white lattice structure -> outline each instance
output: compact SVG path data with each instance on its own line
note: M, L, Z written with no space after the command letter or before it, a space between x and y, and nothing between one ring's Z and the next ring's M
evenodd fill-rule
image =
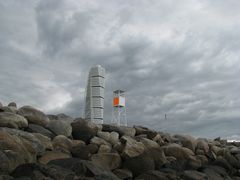
M86 91L85 114L85 119L95 123L98 124L103 124L104 104L104 100L105 80L105 70L102 66L98 65L96 66L91 68L89 72L88 81Z

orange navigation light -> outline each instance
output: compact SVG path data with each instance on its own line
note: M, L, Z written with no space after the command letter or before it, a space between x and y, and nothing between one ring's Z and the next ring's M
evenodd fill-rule
M113 106L119 106L119 97L114 97L113 102Z

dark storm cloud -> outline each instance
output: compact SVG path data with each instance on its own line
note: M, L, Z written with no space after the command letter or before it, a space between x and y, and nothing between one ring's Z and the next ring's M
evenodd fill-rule
M62 112L76 117L81 116L84 105L84 93L88 71L92 65L100 64L106 68L107 73L106 82L105 121L110 123L112 111L111 107L112 91L120 87L127 91L127 116L129 125L137 124L173 133L189 133L195 136L210 137L222 136L232 139L240 139L240 135L238 130L240 115L240 101L238 95L240 84L238 78L240 69L239 56L240 35L239 8L240 2L236 1L170 1L140 1L136 0L130 1L79 1L56 0L46 1L28 1L21 3L12 0L0 2L0 63L1 73L0 100L4 103L14 100L20 105L30 104L42 109L48 113L58 113Z

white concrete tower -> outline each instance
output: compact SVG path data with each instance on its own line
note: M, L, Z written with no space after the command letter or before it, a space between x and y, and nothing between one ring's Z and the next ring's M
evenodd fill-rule
M112 120L112 124L119 126L127 126L126 111L125 93L125 91L121 90L120 90L115 90L113 93L113 105Z
M85 119L95 123L98 124L103 124L104 104L104 100L105 80L105 70L102 66L98 65L93 67L92 67L89 72L88 81L86 91L85 114Z

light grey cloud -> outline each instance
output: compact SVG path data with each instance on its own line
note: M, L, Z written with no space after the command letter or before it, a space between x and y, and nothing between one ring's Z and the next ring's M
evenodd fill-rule
M240 87L239 79L240 65L239 61L240 53L238 49L240 42L240 20L239 8L240 2L232 0L227 1L175 1L161 0L141 1L137 0L120 2L103 0L89 1L60 0L42 1L44 0L18 2L13 0L0 2L0 99L5 105L10 101L16 101L20 106L26 104L34 105L48 113L58 113L62 112L76 117L81 116L84 105L84 93L88 71L92 65L100 64L106 68L107 73L106 82L105 121L110 123L112 111L112 91L120 87L127 91L127 116L129 125L137 124L172 133L188 133L195 136L212 137L222 136L231 139L240 137L238 129L240 116L240 101L238 95Z

